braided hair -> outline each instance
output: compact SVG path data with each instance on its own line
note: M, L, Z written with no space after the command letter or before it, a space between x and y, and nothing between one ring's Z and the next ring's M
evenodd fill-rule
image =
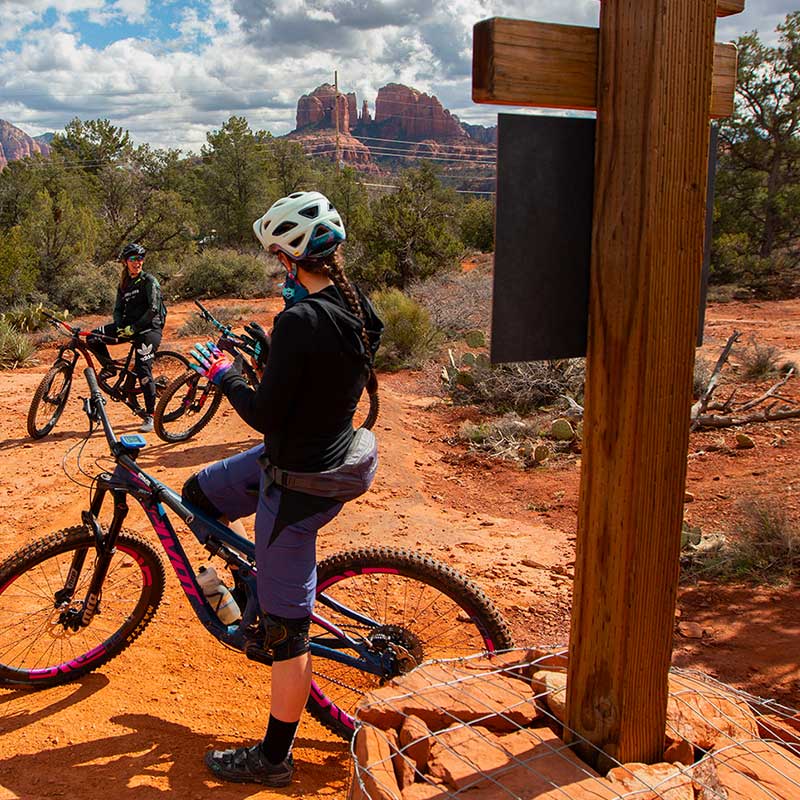
M354 287L346 275L344 268L344 261L339 249L322 259L304 259L297 262L303 269L313 273L321 273L331 279L346 301L350 309L361 321L361 329L360 334L365 349L367 365L372 368L372 346L366 328L365 314L358 295Z

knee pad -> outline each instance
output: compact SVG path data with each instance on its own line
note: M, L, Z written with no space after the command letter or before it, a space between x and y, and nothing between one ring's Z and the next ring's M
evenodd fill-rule
M310 617L294 618L286 618L266 613L263 618L263 623L266 633L264 649L272 655L273 661L287 661L310 651L309 635Z
M219 519L223 515L203 492L196 474L194 474L185 482L182 488L181 497L183 501L189 503L215 519Z

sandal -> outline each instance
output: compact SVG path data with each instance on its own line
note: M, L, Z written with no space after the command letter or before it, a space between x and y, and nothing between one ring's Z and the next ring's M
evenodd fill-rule
M249 747L243 747L221 751L217 750L209 751L205 754L205 763L215 776L227 781L242 783L257 783L273 787L282 787L291 783L294 770L294 762L291 753L280 764L270 764L263 754L260 744Z

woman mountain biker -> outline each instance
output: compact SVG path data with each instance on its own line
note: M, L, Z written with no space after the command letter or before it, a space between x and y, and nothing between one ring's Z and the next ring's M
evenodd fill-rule
M254 513L258 596L262 614L261 627L252 634L273 659L270 716L263 741L252 746L206 753L205 762L216 777L236 782L254 782L276 787L290 784L294 770L291 748L311 684L311 662L308 636L316 583L316 533L339 513L345 500L327 485L354 460L365 469L362 492L371 482L378 459L373 439L355 460L352 455L365 430L354 432L352 423L357 404L368 379L383 327L368 299L347 280L338 247L347 237L339 214L325 196L317 192L296 192L275 202L252 226L263 248L276 256L287 272L282 292L286 308L275 317L263 378L255 391L248 386L231 356L210 344L193 348L194 368L219 386L241 418L264 436L264 444L206 467L184 484L183 499L212 515L231 522ZM301 482L288 489L287 474Z
M118 258L123 265L116 296L112 322L95 329L93 334L102 334L105 338L91 336L87 338L87 344L96 355L102 366L100 377L106 380L117 373L106 342L116 343L132 339L135 346L135 356L134 371L142 388L146 415L139 430L143 432L153 431L153 417L156 401L156 389L152 374L153 360L161 341L166 312L159 283L155 276L142 270L146 249L133 241L123 247Z

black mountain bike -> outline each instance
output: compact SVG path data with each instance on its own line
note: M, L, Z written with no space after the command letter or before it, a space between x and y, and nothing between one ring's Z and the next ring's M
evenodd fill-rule
M136 460L146 441L140 434L115 437L93 369L84 369L91 395L82 402L90 421L88 440L96 423L102 425L115 469L93 477L88 508L82 514L82 524L61 530L27 544L0 564L0 684L45 688L77 679L112 659L135 641L156 614L165 586L164 566L157 550L145 539L122 530L130 497L142 506L196 616L213 637L257 662L271 664L270 656L260 647L264 637L253 637L260 624L254 544L180 499L177 493L144 471ZM446 565L410 551L387 546L349 550L328 557L318 565L316 605L310 633L315 672L307 707L312 715L343 739L353 736L353 709L366 692L430 659L453 658L476 652L491 653L514 646L508 627L494 605L476 585ZM204 595L167 512L174 512L210 554L222 562L217 570L231 590L242 614L238 621L224 625ZM113 515L107 527L98 522L105 501L113 503Z
M95 334L71 325L47 312L42 313L60 333L69 336L69 341L60 347L55 361L37 388L32 399L27 418L27 431L32 438L41 439L52 431L62 414L69 397L74 371L80 355L84 358L89 366L94 366L93 355L86 343L86 338L91 335L106 339L111 343L118 343L118 339ZM98 379L99 384L112 400L125 403L138 417L146 417L146 411L138 402L143 392L133 368L135 356L135 345L131 343L127 357L113 361L117 371L113 377L106 379ZM180 353L167 350L158 350L155 354L152 371L158 397L179 375L184 374L189 365L188 359Z
M211 381L189 368L178 376L161 394L154 413L154 430L158 437L167 442L185 441L200 432L211 420L218 410L223 398L222 390ZM199 301L195 301L201 318L213 325L220 335L217 343L229 352L242 354L242 374L253 389L259 385L260 379L254 365L258 351L258 342L246 333L240 334L234 333L232 326L221 323Z

